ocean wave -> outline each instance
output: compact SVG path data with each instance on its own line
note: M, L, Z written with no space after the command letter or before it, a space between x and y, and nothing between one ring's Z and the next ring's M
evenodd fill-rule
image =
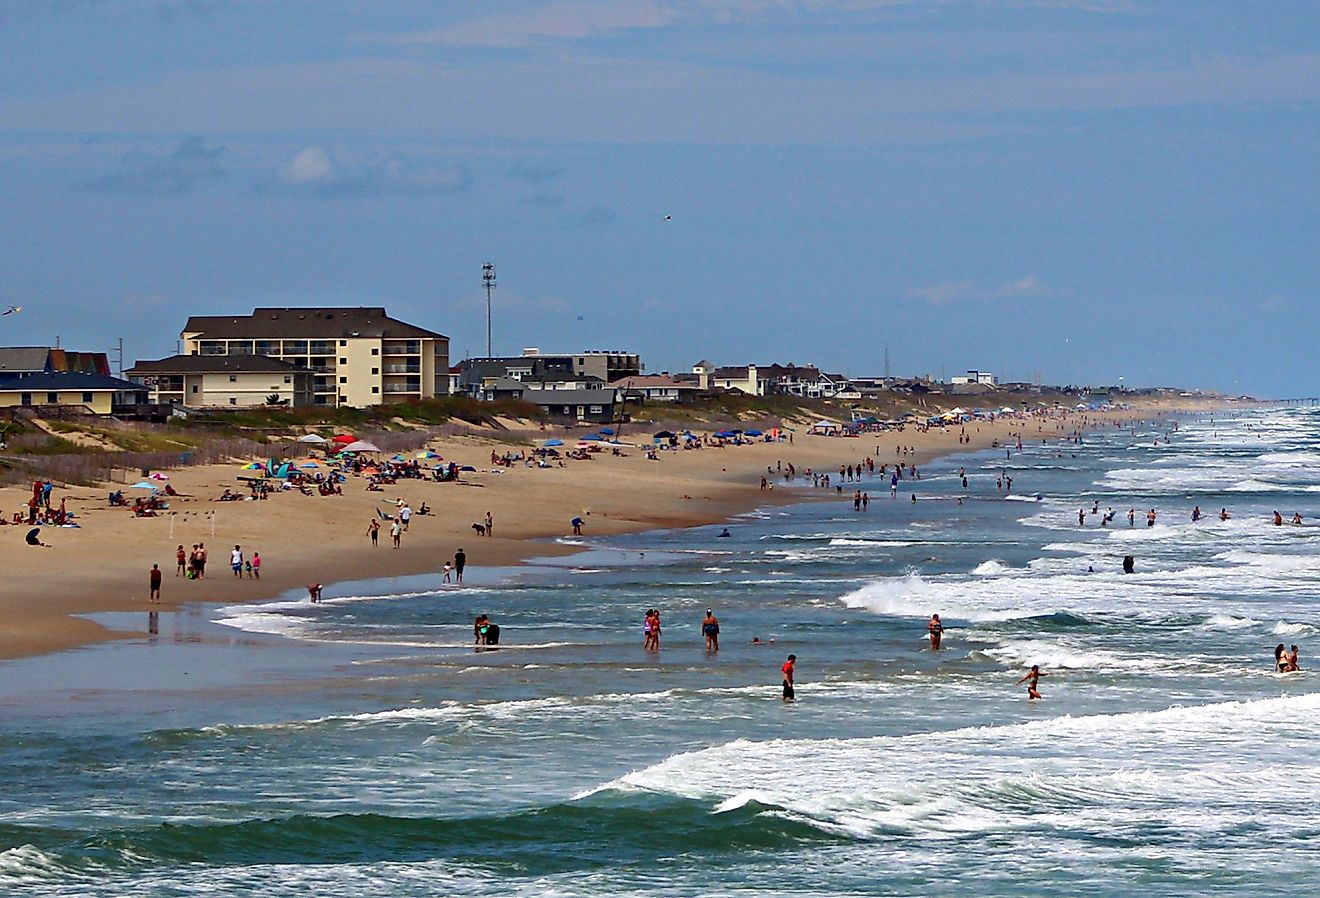
M710 802L715 811L751 806L780 808L831 833L857 838L958 838L973 833L1017 833L1041 825L1110 838L1143 827L1166 828L1171 814L1186 818L1197 841L1256 823L1276 806L1280 795L1308 793L1320 787L1320 766L1291 748L1295 736L1320 723L1320 693L1301 696L1051 720L890 737L756 741L738 740L713 748L681 754L607 784L610 789L637 790ZM1280 830L1309 828L1309 819L1280 820Z

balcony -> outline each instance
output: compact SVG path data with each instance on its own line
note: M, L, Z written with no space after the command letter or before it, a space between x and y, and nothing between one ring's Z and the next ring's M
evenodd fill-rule
M406 393L418 394L422 391L420 384L401 384L387 383L382 388L384 393L389 393L393 394Z
M400 341L400 342L383 343L382 353L385 355L418 355L421 351L421 346L420 341Z
M383 373L389 375L406 374L417 375L421 373L421 368L420 364L412 363L407 364L387 364L382 366Z

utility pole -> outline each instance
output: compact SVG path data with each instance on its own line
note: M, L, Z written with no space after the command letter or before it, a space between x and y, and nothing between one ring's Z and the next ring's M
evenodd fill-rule
M493 262L487 262L482 267L482 279L487 301L487 358L493 357L492 338L492 292L496 285L496 270Z
M123 378L123 338L121 337L117 339L116 346L114 350L116 358L118 377Z
M890 363L889 348L886 346L884 350L884 362L883 375L885 379L889 378L891 373L890 368Z

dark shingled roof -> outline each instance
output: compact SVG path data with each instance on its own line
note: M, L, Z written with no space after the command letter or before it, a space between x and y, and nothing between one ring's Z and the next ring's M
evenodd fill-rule
M335 339L357 337L396 339L413 338L429 338L448 339L444 335L390 318L383 307L273 307L255 309L251 316L190 316L182 333L201 334L200 339Z
M28 392L52 391L127 391L142 392L146 390L142 385L118 378L108 376L78 372L56 372L24 375L0 375L0 390Z
M273 372L277 373L308 372L306 368L272 357L257 355L177 355L159 360L138 360L125 374L131 376L154 374L248 373Z

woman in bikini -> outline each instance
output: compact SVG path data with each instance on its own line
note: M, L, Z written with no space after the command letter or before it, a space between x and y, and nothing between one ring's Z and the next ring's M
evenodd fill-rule
M1029 672L1020 679L1015 685L1020 685L1024 682L1028 684L1028 696L1030 700L1037 700L1043 698L1038 690L1038 680L1041 677L1050 675L1040 671L1038 665L1032 665Z

